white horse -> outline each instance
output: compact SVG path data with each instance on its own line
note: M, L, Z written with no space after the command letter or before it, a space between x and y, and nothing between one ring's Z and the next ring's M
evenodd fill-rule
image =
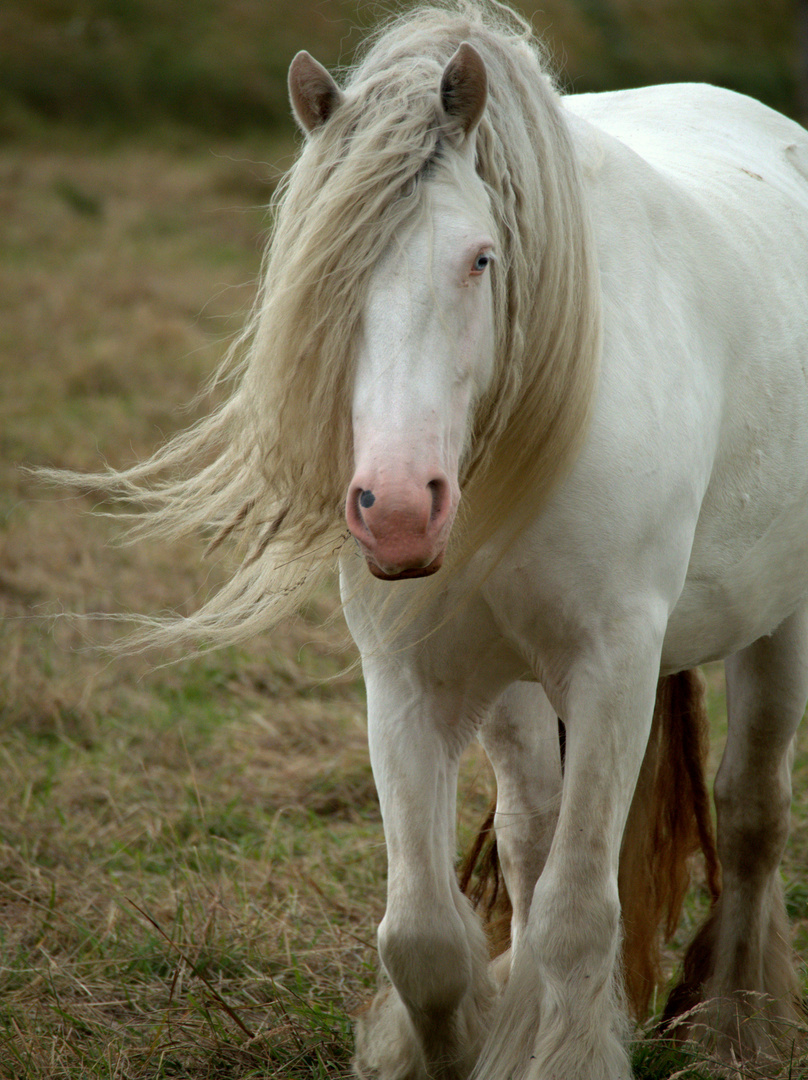
M242 557L229 583L194 619L143 634L233 641L291 610L343 542L345 521L356 542L341 546L343 604L367 682L370 753L382 808L389 863L387 910L379 931L379 953L392 988L379 996L359 1030L356 1071L388 1080L626 1080L629 1074L619 962L618 856L651 728L658 677L725 657L730 735L715 786L723 892L697 942L684 1000L703 1002L697 1024L723 1055L767 1051L774 1025L800 1008L777 869L788 833L792 742L808 698L808 139L802 128L745 97L705 86L667 86L621 93L560 97L524 29L502 12L467 4L455 11L423 9L379 34L343 88L305 52L290 67L291 101L307 142L279 198L262 292L236 389L218 412L144 464L102 480L109 489L152 501L144 527L175 534L202 525L242 538ZM454 809L459 755L478 734L492 757L499 785L498 840L514 913L503 991L491 977L481 927L454 880ZM555 717L567 728L562 782Z

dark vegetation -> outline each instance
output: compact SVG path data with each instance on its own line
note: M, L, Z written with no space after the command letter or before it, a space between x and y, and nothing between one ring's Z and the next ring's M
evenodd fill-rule
M290 57L304 46L329 66L348 62L366 30L391 8L406 8L413 0L391 5L359 0L174 0L6 0L0 8L0 131L7 137L42 121L118 129L142 129L169 122L220 134L281 125L287 118L285 79ZM535 27L545 36L567 84L582 92L664 81L705 80L748 93L792 115L799 110L798 11L792 0L547 0L540 6L520 0L515 5L534 18Z

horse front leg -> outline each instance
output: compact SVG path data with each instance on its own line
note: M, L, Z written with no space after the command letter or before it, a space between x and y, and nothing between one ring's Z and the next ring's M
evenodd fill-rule
M522 945L514 959L508 984L497 1008L497 1017L475 1073L479 1080L628 1080L631 1074L627 1049L627 1026L619 967L620 913L617 879L621 839L652 723L661 639L645 626L626 629L621 638L634 646L629 656L625 648L581 657L569 669L569 681L556 700L566 725L566 758L559 817L548 856L534 892Z
M365 663L371 760L380 800L388 855L388 891L386 912L378 931L379 955L392 987L382 990L358 1025L355 1069L360 1076L396 1080L462 1080L470 1074L483 1039L484 1025L493 995L485 940L481 925L457 885L454 868L456 788L459 756L476 730L477 720L464 695L424 689L411 669L377 660Z

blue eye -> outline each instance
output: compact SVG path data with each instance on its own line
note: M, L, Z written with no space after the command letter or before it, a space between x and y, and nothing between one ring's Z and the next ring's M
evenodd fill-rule
M473 264L471 273L475 274L482 274L492 260L491 253L483 252L478 255Z

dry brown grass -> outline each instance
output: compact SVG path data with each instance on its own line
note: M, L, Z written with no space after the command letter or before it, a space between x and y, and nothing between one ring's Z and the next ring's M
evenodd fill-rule
M2 320L2 521L0 563L2 729L0 885L6 1046L0 1061L15 1076L75 1075L70 1070L108 1044L117 1075L154 1075L155 1062L178 1037L164 1029L169 1001L182 1004L172 1023L188 1026L187 987L210 996L189 968L127 902L130 898L161 924L193 963L206 947L221 967L233 952L253 959L255 992L240 984L239 1003L268 1002L269 970L285 970L293 952L303 972L313 963L306 937L320 935L315 967L338 974L346 963L342 926L363 921L331 885L321 895L306 882L333 879L322 865L325 850L305 841L293 860L285 860L290 832L309 836L308 815L332 815L343 828L353 813L369 816L368 832L377 831L355 678L320 692L315 674L330 664L330 641L302 624L255 646L252 656L152 673L153 658L131 657L112 662L85 646L109 639L116 627L50 618L58 610L116 612L181 604L216 577L216 568L202 567L194 544L170 551L111 547L116 523L89 518L89 504L46 493L16 468L20 462L91 465L99 449L114 463L133 458L187 417L177 411L213 366L249 298L258 263L265 167L207 155L138 148L107 155L39 150L0 159L4 232L0 273ZM298 652L310 638L306 675L295 669ZM192 1023L181 1058L199 1041L199 1023ZM380 867L381 853L369 859L360 832L361 863ZM334 769L353 779L353 786L335 783ZM243 836L256 848L242 859ZM192 1053L205 1059L205 1039Z
M344 1075L350 1054L348 1014L375 986L374 928L383 909L385 849L366 751L363 690L340 622L323 623L335 606L334 589L326 590L305 618L247 647L159 669L160 657L110 658L91 647L115 637L117 624L58 617L60 612L154 611L193 603L225 571L200 561L201 545L118 547L119 521L90 517L91 503L42 489L19 465L96 466L100 452L114 465L131 461L195 415L181 410L217 362L251 299L273 170L251 146L130 145L98 151L75 144L0 151L0 639L0 1078L309 1077ZM795 809L795 834L786 871L803 956L808 952L808 900L804 872L808 850L808 745L803 734ZM464 772L461 836L467 838L487 802L491 781L479 757L471 756ZM289 152L284 146L270 148L273 161ZM698 894L687 919L699 916Z
M118 624L59 617L61 613L152 611L186 605L216 582L222 568L201 563L201 545L119 547L119 521L90 517L91 503L42 489L19 465L94 466L100 452L114 465L131 461L195 415L182 410L220 358L251 300L273 169L247 146L173 148L141 145L94 152L75 145L58 150L34 146L0 152L0 614L0 1077L338 1075L346 1069L351 1046L346 1011L360 1004L375 981L374 928L383 908L385 850L367 757L362 689L341 624L321 625L336 603L328 589L307 617L244 650L154 670L164 657L110 658L93 648L116 637ZM469 820L487 798L481 775Z

